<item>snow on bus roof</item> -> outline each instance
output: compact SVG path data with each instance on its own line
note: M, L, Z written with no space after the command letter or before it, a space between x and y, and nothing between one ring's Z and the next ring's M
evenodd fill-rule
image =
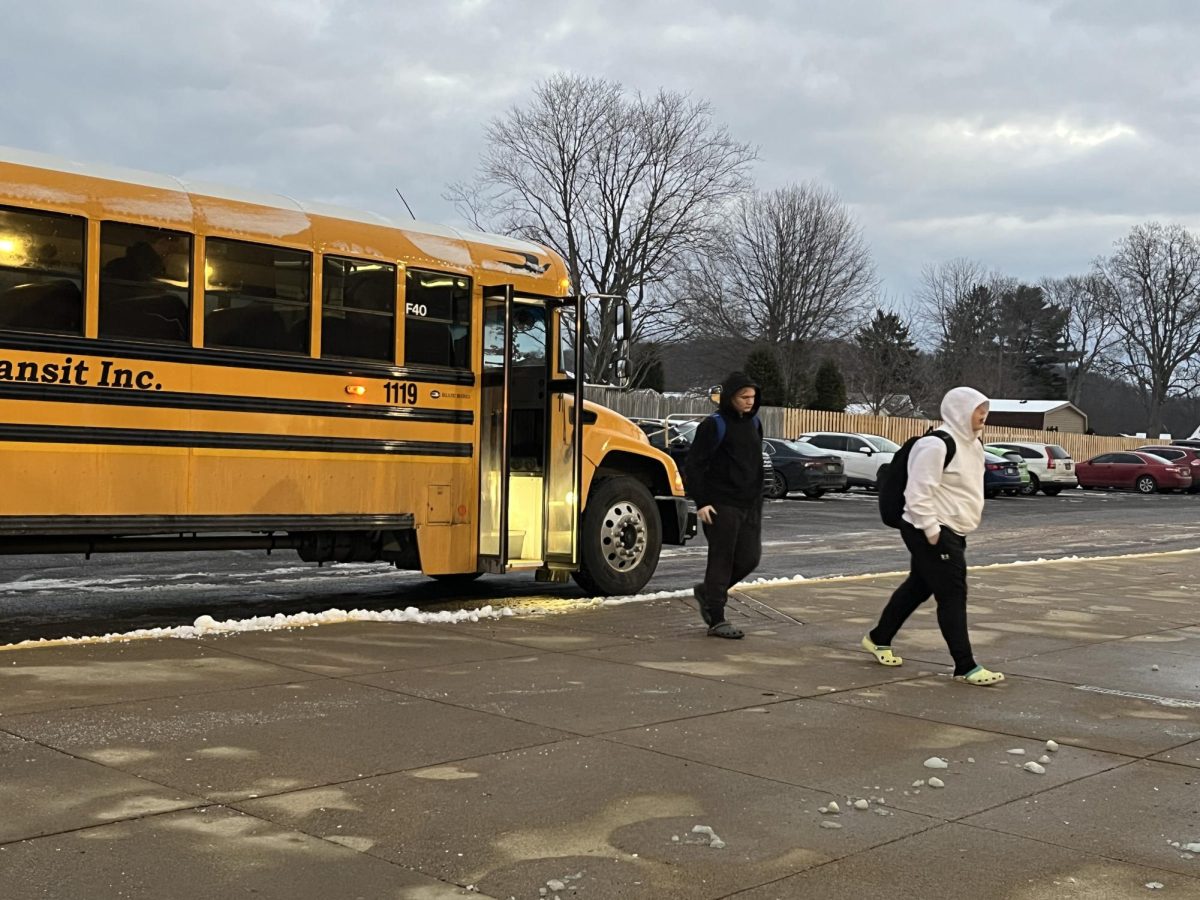
M415 244L429 243L425 251L462 265L472 265L472 259L462 244L473 242L540 256L547 252L543 246L521 239L415 220L398 221L373 212L317 202L300 201L285 195L185 179L139 170L107 165L82 163L38 152L0 145L0 161L26 166L139 185L162 190L235 201L290 213L308 214L392 228L417 236ZM270 230L284 229L284 233L291 233L294 221L283 217L274 228L261 221L256 224ZM421 237L434 238L429 242L422 242Z

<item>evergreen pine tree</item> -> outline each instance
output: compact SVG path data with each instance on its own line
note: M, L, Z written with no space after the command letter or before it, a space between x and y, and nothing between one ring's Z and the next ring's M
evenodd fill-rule
M787 406L787 398L780 369L774 355L769 348L759 347L752 351L744 363L745 374L759 385L761 394L760 406Z
M844 412L847 402L845 382L836 361L827 358L819 368L814 379L812 409L840 412Z

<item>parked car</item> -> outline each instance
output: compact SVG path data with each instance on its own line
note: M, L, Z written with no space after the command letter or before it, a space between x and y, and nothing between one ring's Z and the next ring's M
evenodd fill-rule
M877 487L879 467L891 462L895 452L900 449L900 445L882 436L860 433L828 432L810 432L798 436L798 441L810 444L840 457L843 461L844 470L849 484L873 488Z
M676 424L663 419L645 418L634 418L630 420L645 433L652 446L669 454L676 463L677 467L681 467L690 447L695 428L695 423L688 423L689 427L685 429Z
M1016 451L993 445L985 445L985 450L1012 462L1017 466L1021 479L1021 487L1014 489L1007 489L1004 493L1013 494L1031 495L1033 493L1031 476L1025 459Z
M1076 474L1074 461L1068 452L1059 445L1036 442L1016 441L992 441L991 446L1017 452L1025 459L1030 475L1030 483L1027 489L1030 495L1034 494L1040 489L1046 496L1055 496L1065 488L1075 488L1079 482Z
M772 499L781 499L790 492L800 491L813 500L819 498L826 492L846 490L847 484L842 458L807 443L777 438L766 438L764 442L764 448L771 459L774 469L772 483L765 494Z
M1171 446L1185 447L1195 449L1200 449L1200 439L1191 438L1187 439L1178 439L1171 442Z
M651 445L669 454L682 474L687 456L691 448L698 425L706 416L701 413L694 416L670 416L666 419L660 419L644 417L635 417L630 420L645 433ZM769 495L774 486L773 465L764 445L763 456L764 480L764 494Z
M1145 495L1158 491L1187 490L1192 486L1191 466L1162 458L1150 453L1138 451L1121 451L1101 454L1077 465L1079 484L1086 489L1103 488L1133 489Z
M984 476L984 494L986 498L990 499L1005 491L1014 493L1020 489L1022 483L1019 470L1015 462L997 454L985 451L984 456L985 467Z
M1200 449L1185 446L1173 445L1153 445L1136 448L1136 452L1147 452L1181 465L1188 465L1192 474L1192 485L1188 492L1193 494L1200 491Z

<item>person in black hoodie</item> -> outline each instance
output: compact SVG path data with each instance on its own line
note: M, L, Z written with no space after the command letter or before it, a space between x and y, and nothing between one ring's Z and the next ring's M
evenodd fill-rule
M701 421L685 463L685 485L697 508L708 544L707 567L703 583L696 585L693 592L710 635L737 639L744 634L724 619L728 589L748 576L760 562L763 479L762 432L756 415L760 401L760 387L742 372L732 372L722 383L718 413ZM723 436L715 417L723 419Z

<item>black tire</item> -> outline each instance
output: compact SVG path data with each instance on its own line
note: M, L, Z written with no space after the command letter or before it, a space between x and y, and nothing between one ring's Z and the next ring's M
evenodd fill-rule
M802 491L807 498L815 500L819 499L824 495L825 491L821 489L810 489Z
M440 582L451 585L466 585L478 579L484 573L476 572L470 572L466 573L436 574L429 576Z
M984 493L985 499L994 499L997 495L997 491L993 490L985 490Z
M628 475L600 478L592 484L583 517L580 538L580 569L573 574L575 581L590 594L607 596L636 594L649 580L655 571L660 554L662 529L658 510L653 498L643 483Z
M1040 482L1036 475L1030 472L1030 479L1028 483L1022 485L1019 491L1022 496L1031 496L1036 495L1040 486Z
M1135 488L1139 494L1151 494L1157 492L1158 488L1156 480L1150 474L1139 476L1135 483Z
M767 487L765 493L769 499L784 499L788 493L788 488L786 479L779 471L773 471L770 484Z
M1053 497L1058 495L1062 489L1060 486L1042 486L1042 491L1046 496Z

